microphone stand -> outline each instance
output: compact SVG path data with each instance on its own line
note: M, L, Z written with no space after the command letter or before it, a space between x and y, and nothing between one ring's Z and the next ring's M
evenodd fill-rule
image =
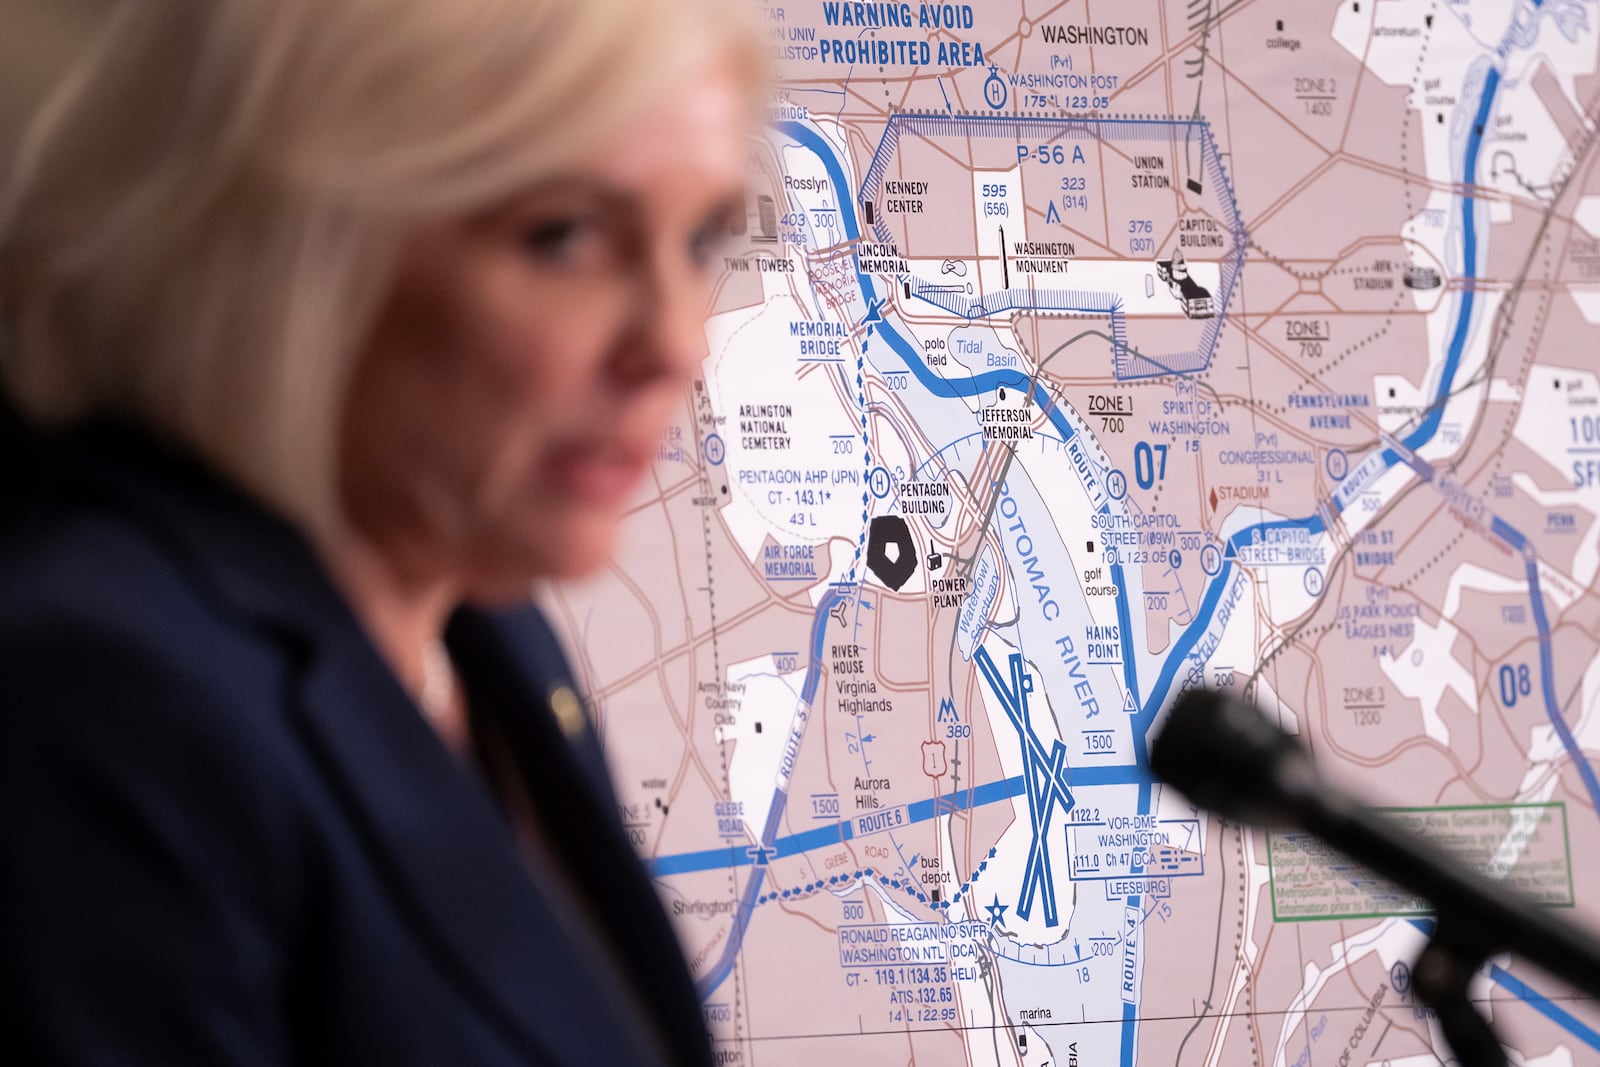
M1511 950L1575 984L1600 990L1600 947L1548 916L1524 904L1506 901L1507 888L1471 871L1415 835L1401 830L1370 809L1325 794L1321 803L1303 812L1298 827L1320 838L1382 876L1432 902L1435 910L1435 929L1411 970L1412 990L1418 1001L1435 1012L1441 1032L1464 1067L1507 1067L1507 1057L1488 1020L1473 1007L1469 997L1470 980L1493 955Z
M1179 698L1149 753L1151 770L1197 805L1229 818L1267 828L1297 828L1316 836L1384 878L1432 902L1436 912L1435 930L1411 970L1416 998L1436 1013L1442 1033L1464 1067L1506 1067L1507 1058L1488 1020L1474 1009L1467 994L1472 977L1493 955L1510 951L1591 994L1600 995L1600 940L1463 864L1423 838L1406 831L1354 799L1333 789L1316 773L1305 750L1251 705L1229 695L1194 689Z
M1473 1007L1468 994L1470 979L1492 953L1473 943L1473 939L1459 940L1451 934L1463 928L1455 918L1448 922L1441 913L1436 920L1435 932L1413 965L1412 987L1418 1000L1434 1011L1444 1037L1463 1067L1508 1067L1507 1057L1489 1021Z

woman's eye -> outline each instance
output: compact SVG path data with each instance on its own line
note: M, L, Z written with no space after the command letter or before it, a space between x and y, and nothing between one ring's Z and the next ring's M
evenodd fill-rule
M691 261L702 268L709 267L720 254L726 245L729 237L726 225L720 221L703 227L692 236L690 246Z
M606 236L600 224L580 217L563 217L540 222L526 228L522 236L523 247L535 258L552 264L569 265L584 265L598 259L606 250Z

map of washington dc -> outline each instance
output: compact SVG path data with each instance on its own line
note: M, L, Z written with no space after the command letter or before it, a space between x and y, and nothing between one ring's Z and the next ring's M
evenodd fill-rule
M550 606L578 655L632 833L679 928L723 1064L1270 1065L1439 1064L1446 1054L1435 1018L1412 997L1409 967L1431 928L1426 908L1302 838L1219 823L1150 779L1147 747L1165 708L1187 686L1233 687L1298 735L1323 771L1476 866L1581 920L1600 921L1600 446L1600 9L1593 0L1025 0L946 4L766 0L762 14L781 81L764 138L751 144L749 209L724 259L703 365L628 521L622 559L595 582L556 591ZM1506 957L1483 969L1472 989L1524 1065L1600 1063L1600 1009Z

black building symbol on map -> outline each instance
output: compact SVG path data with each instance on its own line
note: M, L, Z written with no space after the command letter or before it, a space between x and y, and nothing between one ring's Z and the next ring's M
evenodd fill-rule
M778 223L775 199L769 195L759 194L757 198L758 225L751 240L768 243L776 243L778 236Z
M1186 316L1192 319L1210 318L1214 315L1211 292L1192 280L1180 247L1174 250L1172 259L1155 261L1157 277L1168 286L1170 292L1178 301Z
M1433 267L1412 265L1407 267L1403 276L1403 280L1406 287L1416 290L1428 290L1439 288L1443 282L1440 272Z

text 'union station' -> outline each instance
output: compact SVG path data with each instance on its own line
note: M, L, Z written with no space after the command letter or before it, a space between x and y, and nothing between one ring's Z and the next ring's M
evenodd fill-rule
M1202 371L1211 363L1248 243L1209 125L1193 119L1052 118L931 114L892 115L861 182L863 231L856 252L860 272L889 278L913 310L939 311L973 320L1019 312L1104 317L1112 344L1113 373L1123 379ZM976 228L947 225L958 211L976 216Z

